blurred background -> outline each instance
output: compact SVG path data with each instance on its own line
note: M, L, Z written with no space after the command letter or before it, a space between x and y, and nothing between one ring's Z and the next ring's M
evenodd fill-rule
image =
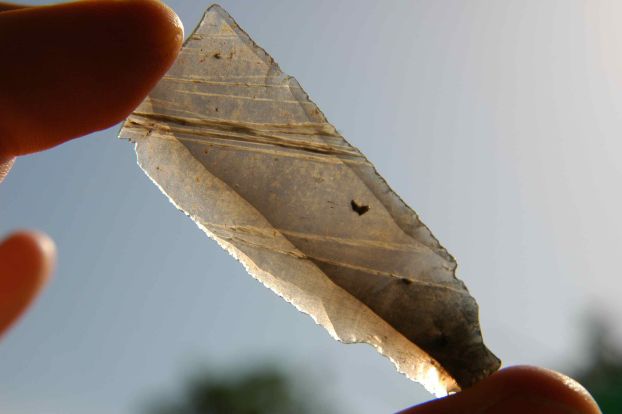
M221 3L258 44L265 48L288 74L293 75L346 138L365 153L400 196L412 206L459 263L459 274L479 303L485 342L507 364L533 364L558 370L580 379L596 396L606 413L622 412L622 282L619 268L622 227L622 139L622 2L615 0L510 0L329 1L225 0ZM0 410L11 414L206 413L389 413L432 398L419 386L396 372L390 362L365 345L342 345L332 340L326 332L246 274L236 262L171 205L136 165L132 144L116 139L118 126L45 152L20 159L0 189L0 233L19 228L38 228L50 234L58 243L59 261L53 282L23 320L0 342ZM209 2L170 0L190 34Z

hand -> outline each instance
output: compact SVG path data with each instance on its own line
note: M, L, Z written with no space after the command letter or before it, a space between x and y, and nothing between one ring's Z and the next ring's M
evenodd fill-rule
M157 0L91 0L44 7L26 7L0 3L0 118L0 182L5 178L17 156L44 150L85 134L112 126L126 117L142 100L173 63L183 41L183 28L176 14ZM0 336L19 317L44 285L53 268L55 253L54 243L42 233L21 231L12 235L0 243Z

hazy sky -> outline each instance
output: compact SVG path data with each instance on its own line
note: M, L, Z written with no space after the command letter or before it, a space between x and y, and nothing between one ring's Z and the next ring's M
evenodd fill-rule
M620 258L622 226L622 140L622 2L617 0L393 1L222 1L222 5L288 74L294 75L330 120L351 143L363 151L402 198L412 206L459 263L459 274L479 302L485 342L506 364L529 363L568 371L582 362L582 315L593 307L622 319ZM203 361L221 367L242 367L262 361L278 361L318 382L343 412L374 413L390 412L430 397L421 388L395 372L391 364L368 346L336 344L326 332L246 274L242 267L175 209L138 168L131 144L116 139L118 126L47 152L22 158L0 188L0 232L26 227L47 231L59 244L59 264L52 284L24 319L0 344L0 410L13 414L136 413L141 403L157 393L173 391L188 369ZM179 13L189 34L209 2L180 0L167 2Z

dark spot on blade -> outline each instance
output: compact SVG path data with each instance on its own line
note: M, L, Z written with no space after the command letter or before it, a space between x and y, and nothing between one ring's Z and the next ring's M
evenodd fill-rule
M221 54L218 52L217 52L213 54L213 57L216 59L221 59Z
M368 212L370 208L368 205L366 205L358 204L355 200L351 200L351 204L352 210L358 214L360 216Z

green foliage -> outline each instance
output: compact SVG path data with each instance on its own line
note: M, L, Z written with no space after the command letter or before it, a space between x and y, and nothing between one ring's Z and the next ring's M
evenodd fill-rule
M610 337L607 325L601 321L596 320L591 324L590 331L590 352L591 360L589 364L583 371L574 376L594 397L604 414L615 414L622 413L622 351L610 341Z
M218 375L212 375L206 371L193 377L186 385L180 399L158 402L147 410L147 414L286 414L328 413L332 412L315 399L312 399L295 387L292 380L276 368L263 368L232 377L225 377Z

